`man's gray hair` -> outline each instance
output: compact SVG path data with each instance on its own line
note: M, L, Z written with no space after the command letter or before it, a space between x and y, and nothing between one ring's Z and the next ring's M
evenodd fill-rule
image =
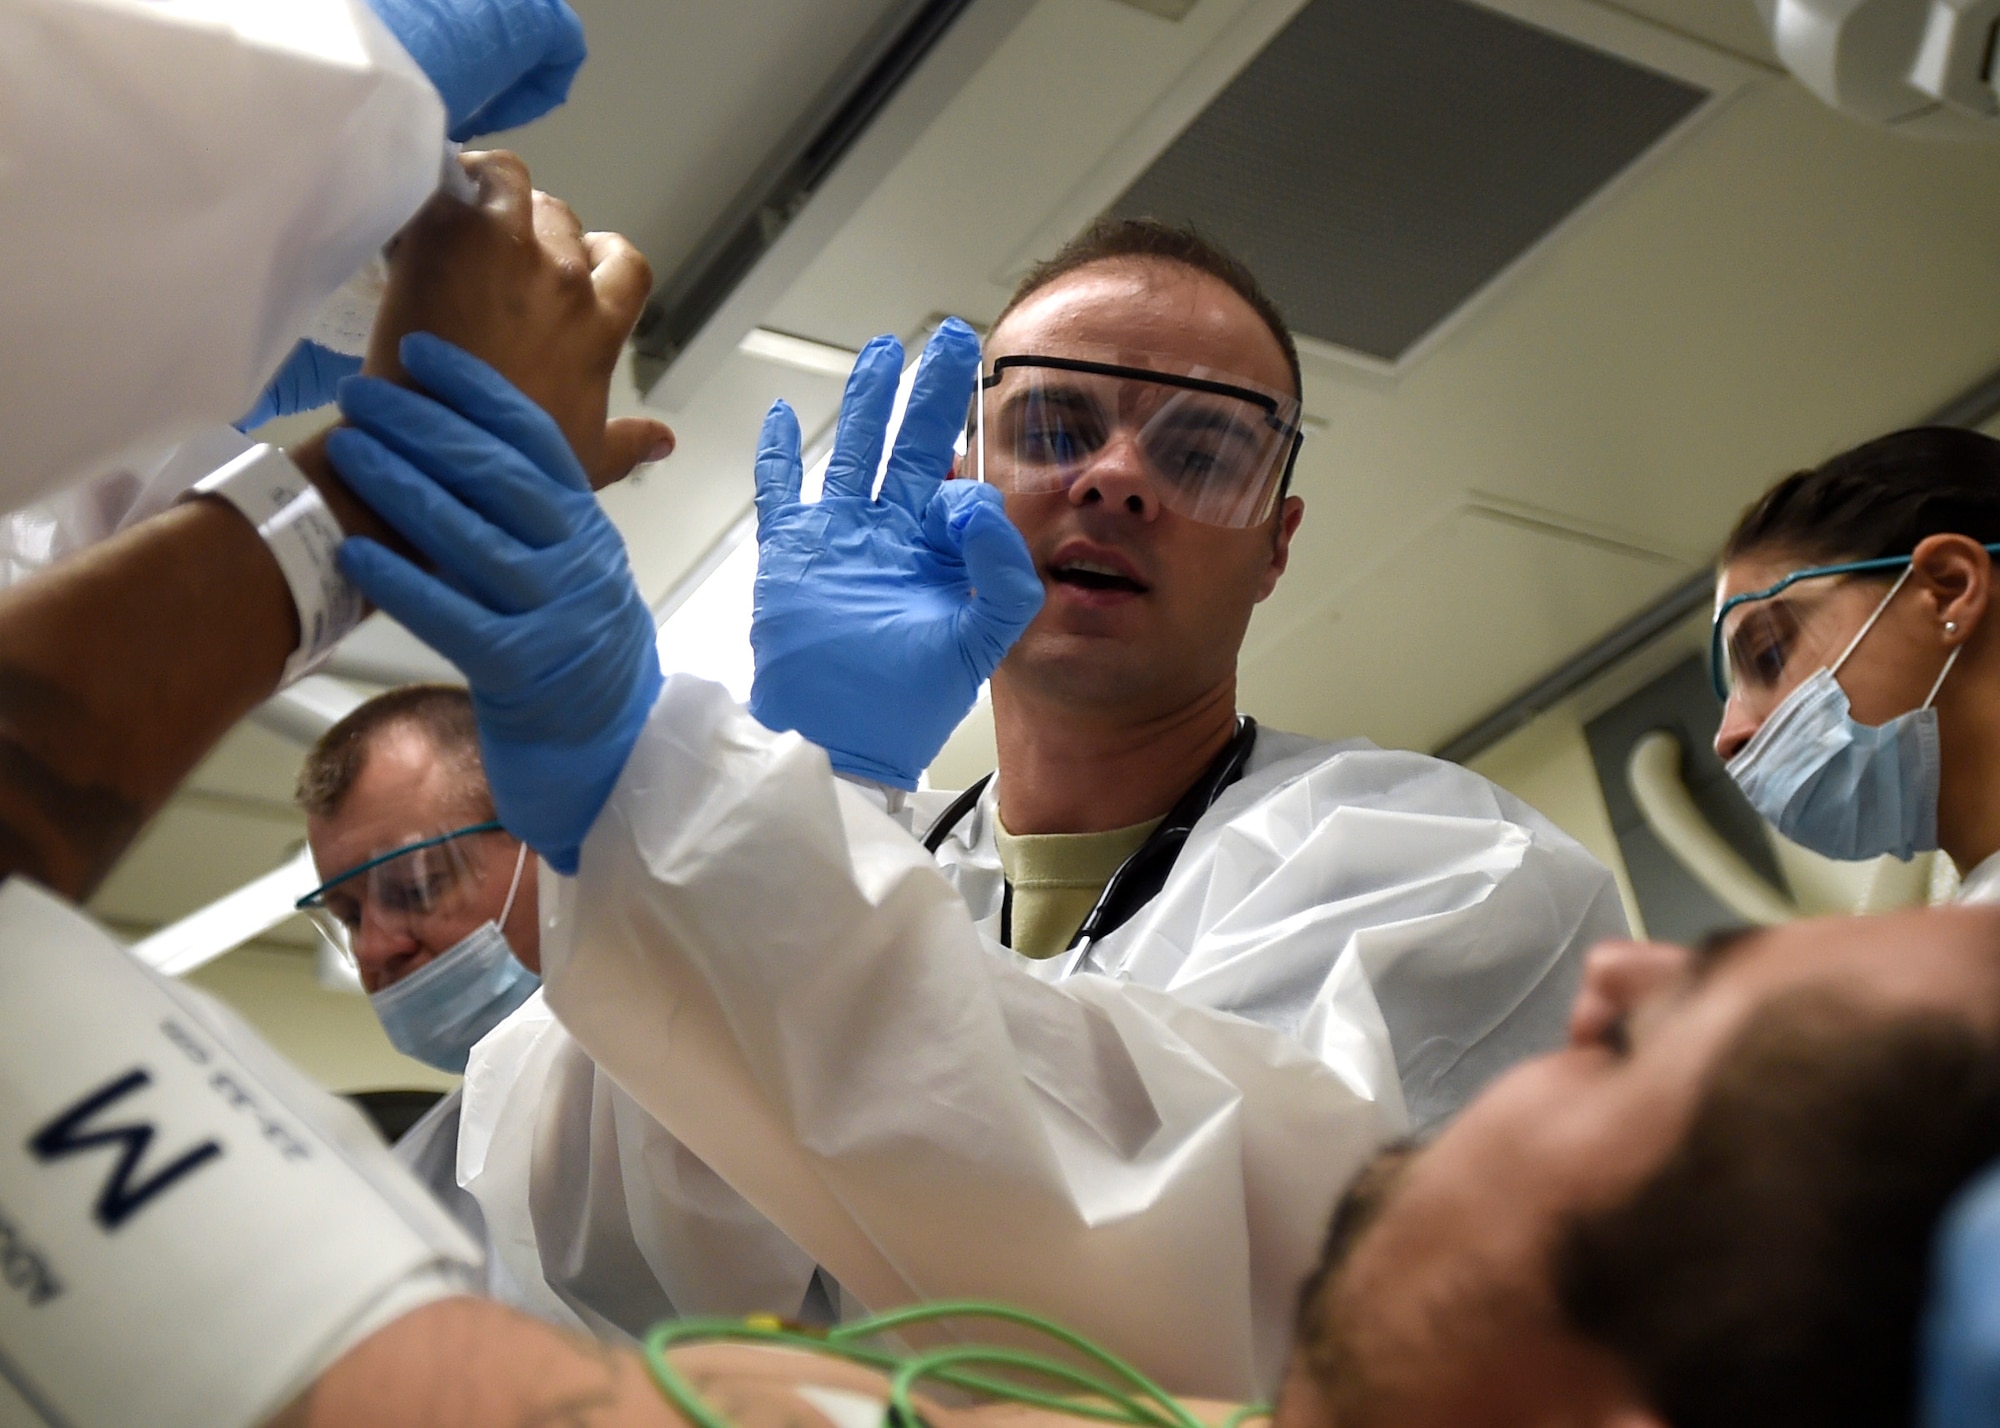
M491 817L492 803L480 756L477 727L469 695L463 687L440 684L414 684L394 689L366 701L333 725L308 751L296 785L295 799L308 816L323 818L335 815L347 797L380 736L396 727L421 731L442 760L454 765L455 783L463 790L469 814Z

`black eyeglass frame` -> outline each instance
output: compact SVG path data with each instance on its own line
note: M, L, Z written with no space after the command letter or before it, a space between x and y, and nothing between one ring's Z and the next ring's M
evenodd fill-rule
M1281 434L1290 433L1290 443L1273 506L1289 491L1297 457L1303 443L1304 429L1300 421L1287 421L1280 415L1279 396L1258 389L1190 375L1075 358L1037 354L1017 354L994 359L991 374L980 377L981 391L994 389L1005 369L1033 367L1144 381L1243 400L1264 411L1266 423ZM1297 406L1295 399L1281 398Z

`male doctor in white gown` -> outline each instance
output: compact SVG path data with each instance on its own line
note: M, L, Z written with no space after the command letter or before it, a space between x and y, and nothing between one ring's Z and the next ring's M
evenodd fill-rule
M1303 503L1280 493L1297 433L1297 373L1288 335L1239 268L1163 230L1127 226L1040 273L988 341L983 423L990 486L944 481L981 359L969 329L948 323L920 370L879 499L870 499L902 353L881 339L856 364L822 502L800 504L797 424L781 406L767 424L760 460L756 718L704 682L668 680L600 817L566 841L524 826L565 791L509 772L517 699L481 688L482 631L466 636L459 607L358 572L373 598L468 669L500 815L570 878L543 874L545 998L536 998L474 1048L466 1084L456 1177L480 1202L496 1255L542 1313L633 1333L663 1315L769 1310L810 1316L969 1294L1011 1300L1084 1328L1186 1392L1250 1396L1275 1386L1294 1295L1337 1187L1383 1140L1434 1125L1510 1062L1558 1043L1584 948L1623 927L1610 874L1532 810L1465 770L1418 755L1259 730L1237 715L1234 659L1252 608L1281 575ZM905 796L990 672L1000 741L999 777L932 830L943 796ZM1017 397L1060 432L1068 479L1030 486ZM380 510L395 495L344 471Z

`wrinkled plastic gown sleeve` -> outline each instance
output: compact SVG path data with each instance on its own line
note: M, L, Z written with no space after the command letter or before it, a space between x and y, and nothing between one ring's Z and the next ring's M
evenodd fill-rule
M17 279L0 285L0 330L16 354L0 384L0 427L8 437L0 510L17 511L71 479L146 466L193 431L240 417L318 310L437 188L445 139L443 105L428 80L361 0L0 0L0 249Z
M0 588L11 586L69 556L165 510L203 478L251 448L252 442L232 427L222 426L199 431L157 458L133 463L71 484L33 504L0 517Z
M420 1305L477 1287L477 1250L399 1165L358 1113L307 1080L218 1002L144 968L72 906L18 877L0 886L0 1159L0 1240L7 1267L0 1293L0 1423L236 1428L265 1420L354 1344Z
M231 424L199 430L163 453L69 483L55 493L0 518L0 589L11 585L168 508L200 480L250 449L255 443ZM364 357L370 328L386 287L387 266L378 253L321 305L310 321L304 336L336 352Z
M1022 1303L1093 1335L1184 1392L1246 1398L1276 1386L1298 1280L1313 1261L1336 1193L1377 1146L1410 1125L1376 979L1401 994L1466 994L1470 1028L1439 1011L1414 1059L1464 1060L1485 1027L1509 1026L1513 1055L1557 1042L1582 943L1620 922L1609 875L1553 830L1512 823L1482 780L1424 790L1421 774L1450 766L1357 746L1372 817L1346 818L1337 760L1307 759L1293 800L1265 798L1201 847L1192 840L1174 882L1198 907L1153 920L1156 968L1054 975L984 941L959 893L906 830L830 773L823 754L794 735L771 735L711 684L671 677L571 880L547 877L543 952L548 1002L563 1022L510 1021L474 1050L466 1123L504 1129L461 1139L460 1179L532 1181L533 1219L567 1225L568 1244L541 1243L542 1263L575 1282L592 1228L659 1261L674 1259L672 1195L652 1196L642 1154L663 1147L703 1167L867 1307L970 1294ZM554 1161L578 1153L566 1189L591 1207L553 1213ZM1387 781L1413 784L1420 811L1401 816ZM533 1112L552 1089L572 1099L565 1115ZM510 1118L478 1097L525 1097ZM586 1122L617 1149L585 1151Z

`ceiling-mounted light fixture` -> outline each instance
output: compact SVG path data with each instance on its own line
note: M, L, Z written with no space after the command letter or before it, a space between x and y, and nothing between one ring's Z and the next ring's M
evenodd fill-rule
M859 354L855 350L760 327L754 329L741 340L738 350L747 356L809 373L844 378L849 374Z

